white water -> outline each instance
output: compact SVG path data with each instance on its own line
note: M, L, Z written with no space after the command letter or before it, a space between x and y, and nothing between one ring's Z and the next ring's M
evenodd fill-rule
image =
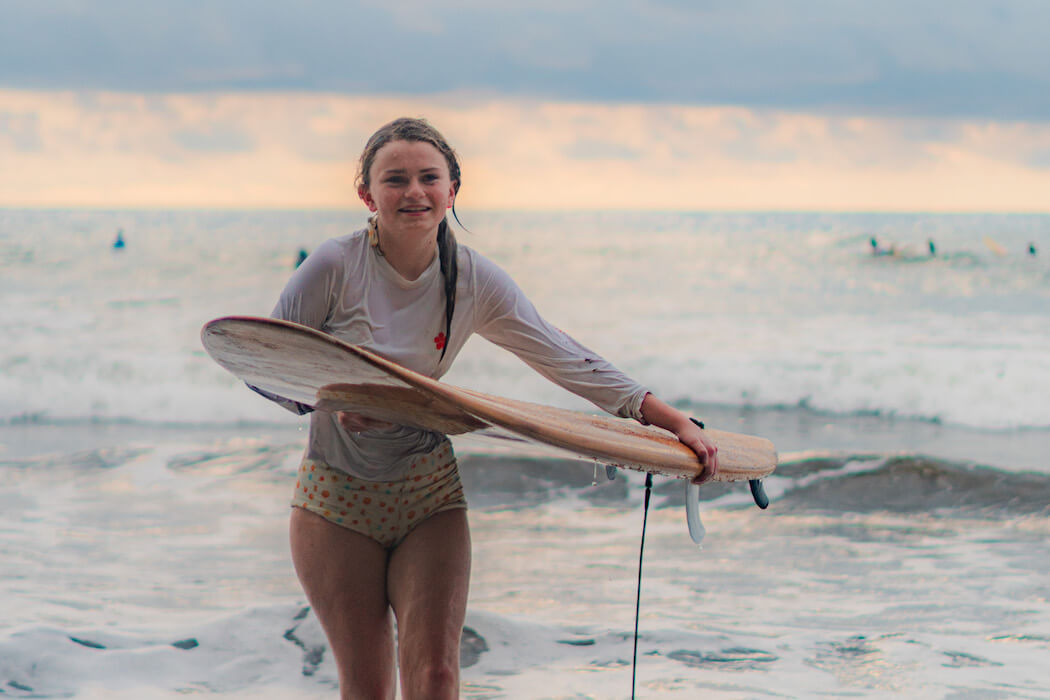
M1030 239L1050 253L1050 217L819 215L476 215L465 217L474 232L460 237L507 268L551 320L669 399L694 404L803 407L838 414L870 413L987 428L1050 427L1050 271L1044 259L1025 254ZM285 420L275 408L256 400L202 354L197 333L205 320L230 313L267 315L290 272L295 253L358 225L355 214L322 214L0 211L0 288L7 339L0 348L0 418L122 420L191 424ZM539 381L516 359L478 340L470 344L448 380L529 399L579 406L570 396ZM936 238L940 257L874 258L867 254L869 234L921 249L927 237ZM129 248L116 253L109 245L118 227L124 228ZM997 257L981 243L992 234L1011 254Z

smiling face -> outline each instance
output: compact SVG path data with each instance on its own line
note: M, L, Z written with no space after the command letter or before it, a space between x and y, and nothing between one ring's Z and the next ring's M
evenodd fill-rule
M387 143L377 151L366 178L358 188L358 195L370 210L379 215L382 236L408 234L436 236L437 228L455 199L456 183L452 181L445 156L431 144L423 141L394 140Z

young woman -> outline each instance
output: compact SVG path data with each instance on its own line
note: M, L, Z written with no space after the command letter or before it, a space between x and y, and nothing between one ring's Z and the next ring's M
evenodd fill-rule
M543 320L515 283L499 267L455 240L446 217L462 182L457 156L441 135L424 120L397 119L371 136L360 159L357 193L373 214L366 229L324 243L300 265L282 294L272 316L317 328L436 379L445 373L470 335L477 333L513 352L543 375L610 412L665 428L696 452L705 469L698 481L712 477L718 470L717 450L686 416L661 401L598 356ZM403 698L458 698L460 637L465 616L471 559L466 506L449 438L441 434L384 423L353 413L312 413L309 439L293 500L290 534L294 564L307 596L326 633L338 668L342 698L393 698L399 666ZM271 396L300 413L305 408Z

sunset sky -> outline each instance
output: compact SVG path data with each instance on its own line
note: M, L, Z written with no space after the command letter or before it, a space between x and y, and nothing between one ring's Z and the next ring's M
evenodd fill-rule
M1050 4L1043 0L930 2L821 0L807 2L666 0L550 2L546 0L316 0L295 4L264 0L4 0L0 30L0 206L185 207L356 207L353 180L358 152L371 131L396 115L425 116L446 134L463 159L462 209L770 209L976 211L1050 211L1050 53L1043 35L1050 26Z

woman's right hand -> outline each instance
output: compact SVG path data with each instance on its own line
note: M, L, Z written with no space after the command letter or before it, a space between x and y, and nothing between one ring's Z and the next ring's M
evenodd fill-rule
M351 433L359 433L371 430L389 430L396 427L395 424L347 411L342 411L334 413L341 427Z

